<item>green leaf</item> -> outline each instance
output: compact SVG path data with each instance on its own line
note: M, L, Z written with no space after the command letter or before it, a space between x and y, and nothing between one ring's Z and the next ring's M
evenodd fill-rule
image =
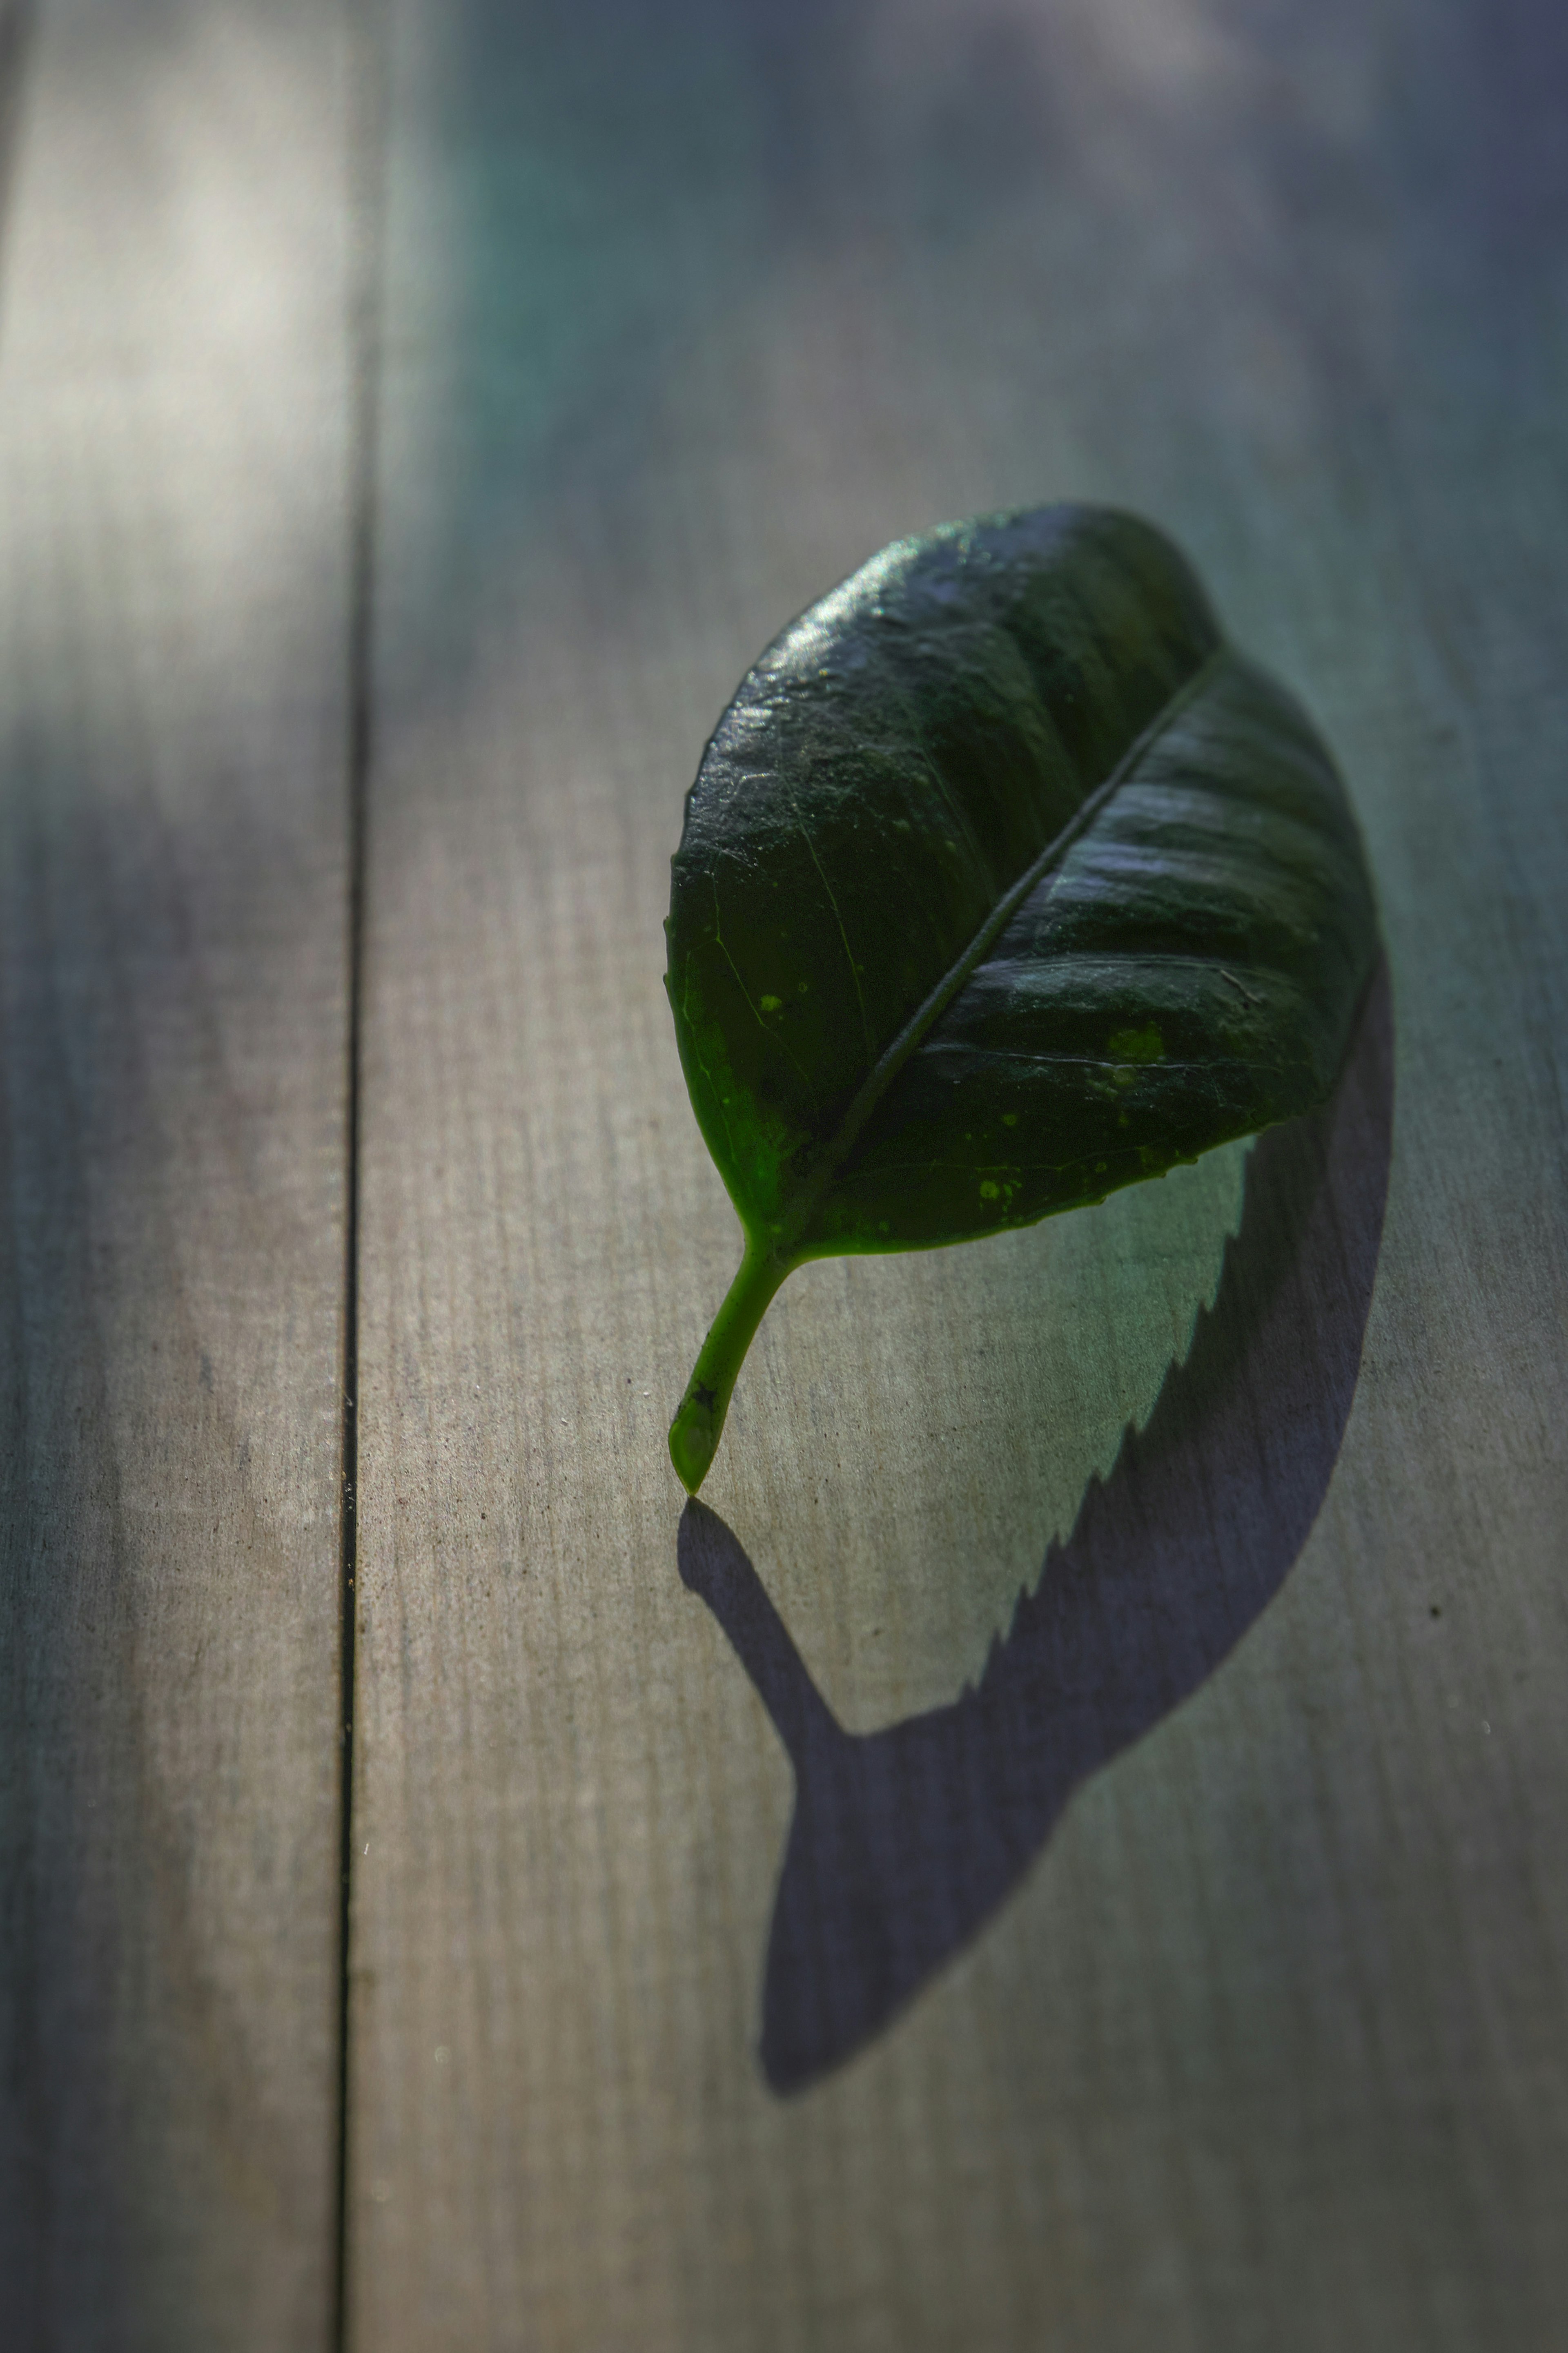
M773 1292L795 1265L820 1255L931 1247L1032 1223L1313 1106L1331 1089L1374 951L1376 917L1353 820L1330 756L1295 701L1225 643L1194 574L1160 533L1122 512L1063 506L992 516L893 543L784 630L745 678L705 750L673 866L667 984L695 1114L743 1224L745 1252L669 1432L673 1462L692 1493L709 1470L741 1362Z

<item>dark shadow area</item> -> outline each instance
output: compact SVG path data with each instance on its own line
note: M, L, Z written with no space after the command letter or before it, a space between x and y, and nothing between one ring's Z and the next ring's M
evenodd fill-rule
M681 1517L679 1574L717 1616L773 1720L796 1770L796 1803L774 1907L765 1972L761 2059L769 2083L781 2093L803 2088L871 2039L1010 1894L1044 1844L1075 1786L1161 1721L1220 1664L1282 1585L1312 1527L1330 1483L1354 1393L1380 1247L1393 1130L1392 1016L1386 970L1378 970L1336 1095L1323 1111L1264 1134L1248 1160L1241 1229L1227 1247L1214 1307L1201 1313L1186 1360L1169 1373L1145 1428L1128 1431L1108 1479L1091 1482L1068 1541L1050 1546L1035 1592L1021 1598L1006 1639L994 1643L979 1684L952 1704L862 1736L846 1734L825 1704L743 1549L720 1517L694 1500Z

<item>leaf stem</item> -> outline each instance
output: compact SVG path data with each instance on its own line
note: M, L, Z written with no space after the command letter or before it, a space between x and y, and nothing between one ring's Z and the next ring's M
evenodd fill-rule
M740 1268L707 1335L668 1438L671 1461L689 1493L697 1493L715 1454L740 1367L769 1303L790 1270L790 1261L781 1263L770 1251L748 1241Z

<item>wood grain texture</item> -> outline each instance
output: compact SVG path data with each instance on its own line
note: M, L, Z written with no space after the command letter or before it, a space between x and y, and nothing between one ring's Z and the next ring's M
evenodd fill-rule
M0 1725L0 2337L7 2349L319 2347L331 2329L336 2067L338 1505L346 1086L344 101L342 33L333 9L48 3L40 11L11 187L0 359L0 1411L4 1423Z
M1563 32L1541 6L1220 7L1201 0L665 9L396 5L366 1050L351 2241L354 2341L363 2348L1548 2348L1568 2323L1565 1917L1564 1275L1561 758L1568 575L1552 515L1563 454ZM714 1614L682 1581L664 1427L734 1257L734 1223L687 1108L661 987L668 860L705 734L748 662L784 621L893 534L1052 496L1144 511L1193 553L1233 634L1302 692L1350 777L1383 907L1397 1044L1394 1166L1360 1380L1328 1496L1283 1588L1217 1672L1080 1789L1005 1907L852 2058L782 2098L759 2063L764 1951L793 1800L785 1751ZM775 1303L745 1371L707 1499L745 1550L823 1702L850 1734L955 1704L1188 1340L1244 1207L1240 1151L1036 1232L945 1255L807 1268Z

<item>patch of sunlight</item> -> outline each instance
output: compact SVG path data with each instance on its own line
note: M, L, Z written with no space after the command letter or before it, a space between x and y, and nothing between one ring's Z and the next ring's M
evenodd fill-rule
M1089 1208L982 1242L901 1257L826 1261L798 1271L773 1304L737 1394L724 1446L704 1496L740 1533L830 1705L855 1730L947 1702L980 1672L992 1635L1006 1631L1019 1589L1037 1584L1049 1541L1069 1533L1090 1478L1109 1472L1127 1426L1146 1423L1171 1366L1185 1358L1200 1308L1215 1299L1227 1239L1239 1229L1248 1144L1237 1143Z

